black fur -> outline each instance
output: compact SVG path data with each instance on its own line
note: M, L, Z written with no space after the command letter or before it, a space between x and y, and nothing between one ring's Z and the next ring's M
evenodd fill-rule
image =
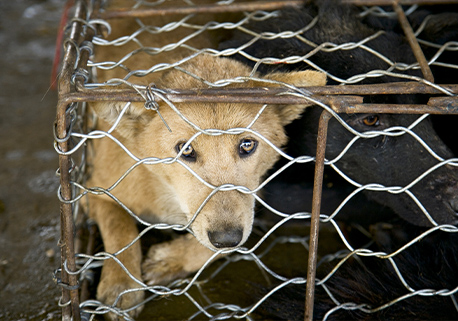
M350 258L325 284L337 300L342 304L347 303L355 306L363 305L366 309L377 308L409 293L398 277L389 261L376 258L361 258L357 261ZM415 290L455 290L458 286L458 280L456 276L456 269L458 265L458 234L436 231L393 258L397 266L408 284ZM405 299L389 307L373 313L367 313L358 309L345 310L340 309L329 315L328 320L457 320L458 313L450 295L446 296L437 295L427 296L416 295ZM286 287L276 293L255 312L264 319L274 319L303 320L305 296L305 286L294 285ZM393 252L416 236L420 235L421 230L415 227L402 225L387 228L380 224L374 232L376 244L373 248L389 253ZM321 286L317 287L315 294L314 319L323 319L327 312L336 306ZM332 266L328 266L326 270L330 270Z
M276 32L291 30L299 30L310 23L314 17L319 16L317 24L301 36L319 45L325 42L339 44L361 41L381 30L374 27L384 26L383 34L365 44L396 63L413 64L415 58L403 34L399 33L396 21L380 18L360 18L358 9L351 6L340 5L335 1L318 1L307 5L300 9L282 10L279 17L251 24L247 28L259 32L267 31ZM438 162L409 134L398 137L379 136L371 139L360 139L336 165L351 178L361 184L378 183L387 186L405 186ZM438 223L457 223L458 199L458 171L454 168L443 167L430 174L410 189ZM329 51L319 51L308 57L310 61L331 74L344 80L374 70L386 70L390 67L385 61L363 49ZM317 106L306 110L301 119L290 124L287 129L290 140L286 149L291 156L315 155L318 119L322 109ZM294 201L279 210L292 211L309 210L309 201L302 198L299 186L309 180L307 166L296 166L267 187L267 195L272 195L271 202L282 203L274 198L289 195ZM311 53L315 48L295 38L287 39L259 40L243 51L257 58L270 57L305 56ZM406 193L397 194L374 192L364 192L366 197L392 209L400 216L412 224L427 226L431 224L417 205ZM419 115L359 114L346 115L341 113L342 118L352 127L358 131L380 130L394 126L410 126ZM441 43L458 39L458 13L449 12L434 15L421 35L427 40ZM437 134L429 117L413 129L437 154L446 159L454 156L452 151ZM329 160L337 156L354 136L343 127L333 118L329 123L326 156ZM376 95L365 97L365 102L406 104L425 103L429 97L422 95ZM314 68L310 63L301 62L293 64L260 65L259 70L263 72L300 70ZM447 115L448 126L440 125L435 127L442 130L449 143L456 145L456 140L449 138L458 135L456 126L450 126L454 118ZM252 37L235 33L232 38L222 44L221 48L238 47L248 41ZM405 80L384 76L364 79L359 83L380 83ZM453 68L443 73L438 71L435 75L438 83L451 78L456 82ZM418 69L393 70L397 73L422 77ZM420 10L412 18L414 26L420 24L426 13ZM364 124L364 118L376 116L379 120L377 124L370 126ZM254 63L239 55L235 57L253 66ZM283 189L285 181L290 187L294 182L294 190ZM437 49L427 49L428 56L433 55ZM329 84L337 84L335 80L329 77ZM440 33L441 27L445 29L444 34ZM327 173L332 178L334 173ZM444 116L438 120L446 120Z
M385 33L365 44L394 62L412 64L415 59L397 21L373 16L360 17L358 8L342 5L336 1L314 1L299 9L284 9L277 18L251 24L246 28L259 32L277 32L301 29L318 16L317 24L301 36L319 45L327 41L337 44L358 42L382 29ZM358 141L337 164L342 171L361 184L378 183L388 186L405 186L437 162L409 134L396 138L383 136ZM368 192L355 198L335 218L349 224L360 223L372 227L373 251L393 252L426 230L423 226L431 226L417 206L406 194L396 195L380 192ZM394 257L395 262L408 284L415 289L452 290L458 286L458 234L437 231ZM351 302L376 308L410 292L400 282L389 261L375 258L361 258L348 261L325 283L340 303ZM341 309L331 314L327 320L457 320L458 314L450 296L425 296L417 295L374 313L367 313L358 309L348 310ZM261 73L314 69L313 63L334 76L345 80L375 69L386 70L390 66L381 59L362 49L327 52L319 51L308 57L311 63L259 65ZM458 175L456 167L443 167L427 176L410 190L422 203L437 222L457 224ZM265 197L274 207L288 213L310 210L313 171L310 165L296 165L266 187ZM458 15L456 6L420 8L408 17L415 30L427 16L434 14L419 38L439 44L458 40ZM276 293L256 310L262 319L303 320L305 286L287 286ZM456 138L456 117L438 115L436 128L428 117L413 129L433 150L446 159L457 155ZM306 110L302 118L286 128L290 139L286 152L293 156L314 155L316 150L317 126L321 108L313 107ZM305 56L314 51L313 47L295 38L271 40L260 40L243 51L257 58L269 57L282 58L293 56ZM341 114L342 119L358 131L378 130L398 125L408 126L419 116L411 115L399 115L367 114L349 115ZM353 189L332 171L326 171L321 212L330 214ZM354 137L334 119L329 122L326 158L333 159ZM425 103L429 97L419 95L365 96L365 102L386 103ZM315 319L321 319L336 305L319 286L315 296ZM456 69L431 66L437 83L457 83L458 73ZM249 36L236 32L221 45L221 49L238 47L250 40ZM386 76L364 79L359 84L382 83L404 80ZM440 62L458 63L456 50L441 55ZM363 119L375 116L380 120L377 126L364 125ZM422 77L418 69L404 71L395 69L397 73ZM332 264L318 270L318 278L323 277L333 268ZM425 54L429 59L436 53L437 49L423 46ZM254 62L238 54L237 58L254 67ZM395 225L377 224L382 221L399 222ZM356 233L348 232L347 237L351 243ZM405 221L399 221L392 217L393 211ZM445 135L447 146L435 130ZM330 78L328 84L339 84L337 80Z

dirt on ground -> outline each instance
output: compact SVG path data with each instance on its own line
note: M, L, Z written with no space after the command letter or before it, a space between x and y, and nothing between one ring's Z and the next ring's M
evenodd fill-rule
M53 146L53 137L52 130L55 117L56 99L56 91L49 91L52 61L54 57L55 42L60 16L65 2L58 0L16 0L18 1L0 1L0 43L2 51L0 58L0 312L0 320L55 320L60 318L60 309L58 305L61 290L52 282L53 271L60 266L60 253L57 245L60 233L59 202L57 196L58 179L55 174L58 166L58 158Z

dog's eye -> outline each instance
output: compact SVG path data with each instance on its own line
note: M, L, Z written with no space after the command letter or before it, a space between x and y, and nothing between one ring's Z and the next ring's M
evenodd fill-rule
M188 161L195 161L196 155L195 151L190 143L182 152L181 157L182 155L182 158ZM178 154L183 148L186 143L187 142L183 142L176 145L176 150Z
M380 124L379 120L379 116L377 115L370 115L363 119L363 123L367 126L378 126Z
M240 141L239 148L239 153L240 157L246 157L250 155L255 151L258 144L259 143L255 140L251 139L244 139Z

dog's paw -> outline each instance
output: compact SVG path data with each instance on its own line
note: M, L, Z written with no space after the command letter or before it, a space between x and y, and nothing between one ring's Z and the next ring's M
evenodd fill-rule
M142 266L143 279L146 284L151 285L166 285L170 282L176 279L185 277L193 271L187 271L184 263L185 261L182 255L177 255L176 249L174 247L172 243L163 243L161 244L155 245L150 248Z
M187 277L188 275L197 271L213 256L214 252L200 244L192 234L186 234L171 241L155 245L150 248L142 266L143 280L149 285L165 285L176 279Z
M112 321L125 320L125 318L121 315L126 314L133 318L137 317L143 309L143 305L133 308L144 300L144 291L140 290L127 293L120 295L123 291L136 288L140 288L138 284L127 276L126 275L125 280L118 280L113 283L111 279L109 283L107 278L101 280L97 289L97 299L107 305L112 306L117 310L119 310L119 314L112 312L106 314L104 319Z

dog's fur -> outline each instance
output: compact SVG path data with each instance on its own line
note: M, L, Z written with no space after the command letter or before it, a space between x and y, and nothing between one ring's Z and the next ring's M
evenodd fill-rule
M139 241L117 255L119 259L135 278L143 279L150 284L162 284L195 271L210 258L214 250L239 246L245 242L251 231L254 212L254 197L237 191L221 191L213 195L196 217L191 226L194 235L181 236L171 242L152 246L141 268L142 256ZM112 190L112 194L137 215L149 217L152 222L162 222L172 224L186 224L194 215L212 190L201 182L183 166L176 162L171 164L149 165L139 165ZM183 156L179 159L207 182L215 186L228 183L253 189L258 186L263 176L279 156L267 143L249 132L216 136L201 135L191 142L196 157L192 162ZM177 146L187 141L196 133L196 129L184 122L178 114L161 101L158 109L170 129L170 133L156 112L145 108L143 103L132 103L112 134L138 158L156 157L163 159L177 156ZM138 230L134 219L108 196L89 195L89 213L99 226L106 251L113 254L119 251L138 236ZM198 103L180 103L175 106L187 119L202 129L222 129L247 127L255 118L262 106L231 103L208 104ZM111 140L106 138L94 141L91 177L87 185L109 188L136 162ZM287 140L283 127L298 117L307 105L269 106L254 123L251 128L277 146L283 146ZM179 66L210 82L242 76L249 76L251 69L236 61L202 54ZM97 292L98 299L111 305L122 291L139 286L118 265L114 260L106 260L104 264ZM157 73L141 78L132 77L128 80L139 84L154 84L159 88L173 88L177 89L208 88L202 82L175 69L169 69L162 73ZM147 69L158 63L169 63L188 54L185 49L179 49L152 57L141 52L123 63L130 70ZM106 131L113 125L125 104L120 102L100 102L91 104L91 108L99 117L97 128ZM287 74L270 74L264 78L302 86L325 84L325 76L312 70ZM187 31L179 28L165 34L154 35L143 32L137 37L145 47L150 44L157 47L180 40ZM139 46L130 42L123 46L108 49L101 47L96 47L96 61L116 61ZM112 40L130 34L139 28L133 20L124 19L111 22L113 30ZM143 290L123 295L117 306L123 308L132 307L143 299ZM239 157L239 145L244 138L259 141L256 150L247 157ZM119 68L109 71L99 71L99 83L114 77L125 77L125 70ZM210 35L203 34L186 43L200 47L212 46ZM219 235L221 242L209 240L211 233ZM156 24L163 25L168 22L163 18L153 20ZM134 315L140 312L139 308L130 313ZM237 86L253 86L251 82ZM172 22L178 17L170 17ZM266 85L258 82L257 86Z

